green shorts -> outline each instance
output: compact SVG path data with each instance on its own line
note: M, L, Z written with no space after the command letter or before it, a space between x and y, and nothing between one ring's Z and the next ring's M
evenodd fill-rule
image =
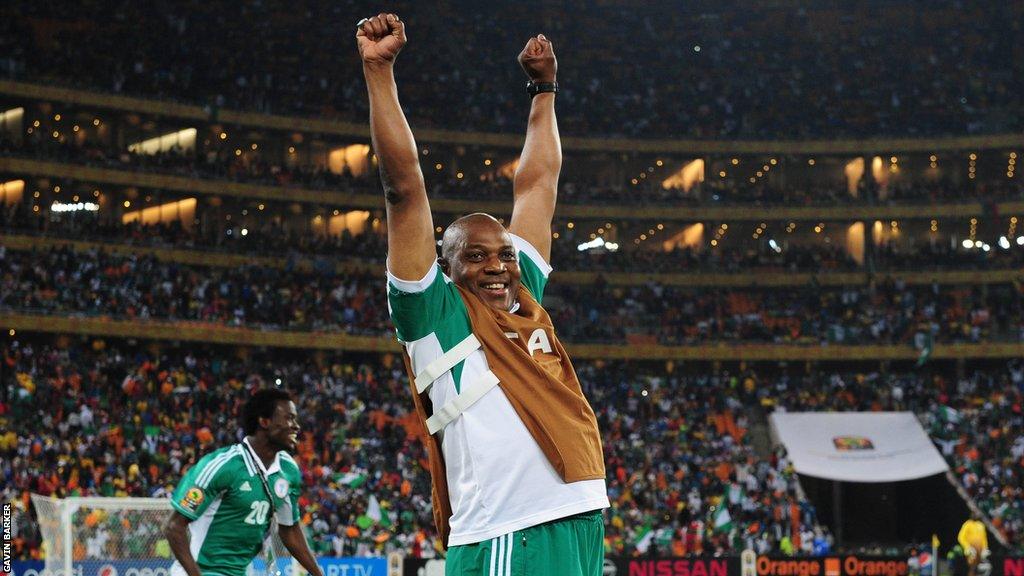
M482 542L451 547L447 552L445 576L601 576L604 557L604 524L602 512L598 510L576 515L535 526Z

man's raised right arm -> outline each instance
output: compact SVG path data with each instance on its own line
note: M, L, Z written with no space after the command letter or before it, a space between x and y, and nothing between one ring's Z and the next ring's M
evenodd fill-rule
M383 14L359 22L356 36L369 96L371 133L373 148L378 160L386 204L388 235L388 271L399 279L414 281L423 278L434 264L436 257L433 223L415 141L399 102L393 67L396 57L406 42L405 26L395 14Z

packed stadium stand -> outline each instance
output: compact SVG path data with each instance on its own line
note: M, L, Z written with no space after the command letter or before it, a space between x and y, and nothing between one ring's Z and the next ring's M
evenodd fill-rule
M248 390L282 381L298 392L304 430L299 457L307 473L303 501L317 552L339 555L382 553L396 548L431 554L432 532L424 452L414 437L403 367L395 355L346 355L251 352L240 349L142 346L119 340L62 337L57 340L28 338L10 341L4 352L5 370L14 374L18 387L1 407L6 424L0 432L5 498L27 506L26 493L120 496L167 495L173 478L211 447L232 441L236 414ZM722 552L749 547L761 552L780 551L784 536L795 549L809 554L834 546L828 531L819 524L812 504L800 496L784 451L759 452L748 436L754 422L770 410L912 410L920 416L964 487L1012 542L1018 542L1022 531L1021 488L1023 365L1018 361L981 368L955 379L944 376L946 365L933 370L896 372L823 370L803 374L777 370L765 377L752 368L710 375L681 373L665 363L585 361L576 367L602 424L612 500L607 545L612 554L647 552L650 546L679 555ZM731 500L735 525L723 533L708 525L702 512L724 499ZM369 495L378 497L390 519L386 524L362 520ZM38 535L28 523L20 532L19 553L28 556L38 552ZM653 528L655 535L644 544L643 537Z
M1024 184L1015 170L1024 148L1023 3L895 2L878 11L870 6L807 5L786 0L739 8L727 3L566 2L533 11L509 2L483 14L465 2L409 4L401 14L421 32L398 70L440 236L452 218L481 209L507 219L527 105L514 59L523 38L541 28L559 45L559 116L565 151L546 305L569 351L602 430L612 508L606 512L606 553L618 557L737 555L742 552L820 557L838 550L904 555L926 541L845 541L806 491L786 451L768 433L772 412L913 412L950 468L949 483L982 516L1004 550L1024 555L1024 228ZM0 26L0 495L17 506L15 557L36 560L46 554L29 494L167 497L179 475L208 450L237 440L238 411L248 392L281 385L297 396L304 431L297 458L304 469L303 524L318 556L438 556L441 552L431 516L429 476L383 291L387 225L367 130L364 88L349 29L376 6L362 2L147 3L145 9L98 0L72 7L16 0ZM114 518L96 518L74 552L77 559L107 558L132 540ZM366 514L372 499L384 510L379 520Z
M783 292L776 289L709 288L697 289L656 284L628 287L600 284L553 286L547 295L557 326L569 342L692 344L711 342L764 342L810 344L912 344L925 337L937 343L984 342L1021 342L1024 338L1021 291L1013 286L966 287L937 285L907 286L905 282L888 278L864 287L799 286ZM66 248L52 248L48 251L10 252L0 256L7 272L1 283L0 307L52 315L77 315L134 320L188 321L269 330L298 330L381 336L393 334L378 274L309 272L254 266L221 269L160 262L156 256L112 255L93 249L79 252Z
M559 107L566 133L701 138L920 135L1008 132L1021 127L1020 45L1012 24L1023 19L1020 4L900 3L876 11L872 6L767 4L763 7L702 2L680 5L664 1L646 3L641 9L629 2L604 2L598 10L581 0L551 6L504 4L482 13L469 2L404 5L404 20L421 23L422 43L441 36L441 26L460 31L459 42L434 42L431 50L409 51L399 79L409 86L416 126L519 133L524 119L513 97L521 79L513 61L524 38L541 28L562 41L560 76L567 87ZM263 2L236 10L202 3L160 2L132 8L100 0L72 10L25 0L11 7L17 18L4 19L5 68L16 76L83 85L116 93L163 97L217 107L365 122L367 111L358 59L354 57L350 30L359 15L377 13L379 5L369 2ZM456 84L463 88L437 99L437 84ZM471 47L472 61L464 61L465 47Z

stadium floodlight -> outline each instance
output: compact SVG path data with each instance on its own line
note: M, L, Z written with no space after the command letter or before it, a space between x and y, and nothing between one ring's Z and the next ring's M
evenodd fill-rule
M991 246L986 243L983 243L981 246L982 250L986 252L988 252L991 250Z
M970 249L974 247L974 241L970 239L967 239L963 240L962 245L965 249Z
M1020 246L1024 246L1024 236L1018 236L1016 240L1016 243Z
M52 204L50 208L51 212L66 212L89 211L99 211L99 205L91 202L63 203L55 201Z
M998 245L1005 250L1008 250L1011 246L1009 241L1007 237L1005 236L1001 236L998 242Z

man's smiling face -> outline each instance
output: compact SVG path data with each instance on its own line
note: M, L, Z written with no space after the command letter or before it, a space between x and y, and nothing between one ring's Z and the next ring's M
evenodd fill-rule
M269 443L276 451L284 450L293 454L297 448L297 442L300 429L296 407L293 401L280 401L276 404L274 412L268 423L267 436Z
M455 221L445 234L440 262L442 267L455 283L480 297L485 303L499 310L509 311L516 300L520 283L520 274L517 251L512 242L512 237L500 222L485 214L474 214Z

